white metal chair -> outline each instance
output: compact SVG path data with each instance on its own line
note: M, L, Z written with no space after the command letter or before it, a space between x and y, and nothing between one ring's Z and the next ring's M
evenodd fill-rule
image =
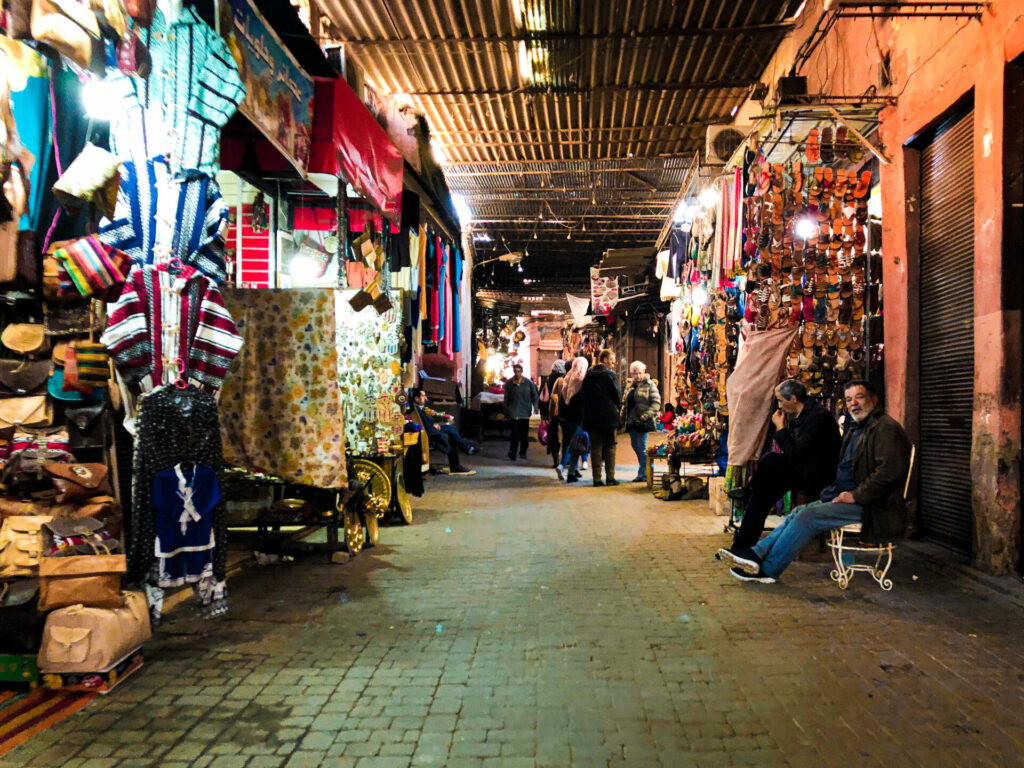
M850 544L845 541L845 534L860 534L861 524L853 524L830 530L829 544L836 568L830 572L831 579L837 583L840 589L846 589L855 573L859 571L869 573L883 590L891 591L894 583L886 576L891 565L895 545L891 542L874 545ZM910 460L906 478L903 497L905 502L908 498L911 478L913 471L916 453L916 446L911 446ZM869 553L875 556L874 564L856 562L856 553ZM850 553L850 563L846 563L845 553Z

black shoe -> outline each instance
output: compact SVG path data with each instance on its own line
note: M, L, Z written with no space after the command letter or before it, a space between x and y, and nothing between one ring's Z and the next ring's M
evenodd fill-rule
M527 456L528 455L524 452L523 452L519 454L519 458L525 459Z
M617 486L621 483L614 479L610 479L605 482L606 487L607 486Z
M749 572L739 567L732 567L730 572L734 577L743 582L753 582L765 584L772 584L776 582L776 579L765 574L760 568L754 573Z
M581 476L577 475L569 475L566 480L566 484L578 482Z
M515 461L516 459L516 454L514 453L510 453L509 452L508 457L510 461Z
M739 501L746 501L750 496L752 492L751 486L747 485L741 487L732 489L726 495L731 499Z
M593 483L593 487L602 487L606 484L600 480L595 480Z
M760 569L763 561L752 549L746 548L723 548L718 550L718 559L726 558L745 568L756 571Z

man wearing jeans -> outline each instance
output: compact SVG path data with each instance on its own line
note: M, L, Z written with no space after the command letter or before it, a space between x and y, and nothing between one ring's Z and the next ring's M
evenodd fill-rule
M872 384L863 379L847 383L844 393L847 411L855 422L846 429L841 448L841 457L834 483L822 491L819 501L794 509L784 522L767 537L749 549L721 549L720 554L738 564L730 570L738 580L772 584L811 540L824 531L856 523L862 524L861 541L871 541L894 538L903 535L906 524L906 511L903 496L904 483L909 465L910 443L902 427L878 407L878 395Z
M619 409L622 398L619 380L614 370L616 360L612 350L606 349L599 352L598 361L586 374L579 395L582 400L582 424L591 441L593 486L597 487L618 485L615 474L616 431L620 425ZM604 469L604 478L602 482L602 465Z

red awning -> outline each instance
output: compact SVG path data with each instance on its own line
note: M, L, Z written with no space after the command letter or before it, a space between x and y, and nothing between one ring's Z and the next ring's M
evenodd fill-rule
M389 218L397 222L400 217L400 198L403 180L403 156L345 81L339 79L317 79L315 86L313 138L308 171L312 173L323 173L342 177L361 194L370 200Z

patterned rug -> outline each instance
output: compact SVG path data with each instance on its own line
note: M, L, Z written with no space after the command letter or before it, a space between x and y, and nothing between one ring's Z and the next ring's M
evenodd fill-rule
M39 688L26 694L11 690L0 690L0 756L76 712L86 705L97 694L91 693L70 693L62 691Z

